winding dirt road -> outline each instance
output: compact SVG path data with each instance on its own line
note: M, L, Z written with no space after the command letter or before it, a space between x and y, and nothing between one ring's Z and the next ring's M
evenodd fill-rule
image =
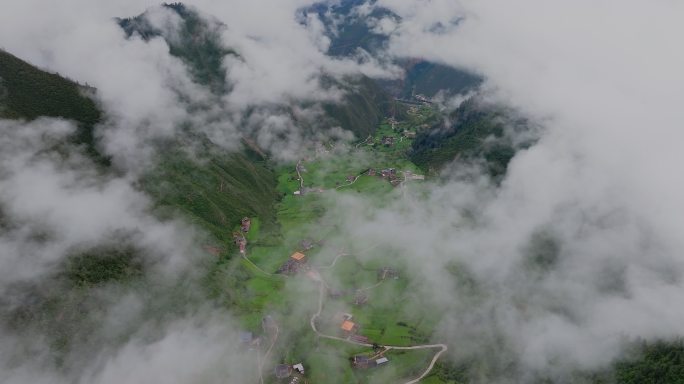
M279 328L277 324L273 324L275 325L275 333L272 340L271 344L264 355L263 360L259 359L259 354L258 356L257 354L259 367L260 383L263 384L263 369L268 359L268 357L278 339L279 333Z
M310 275L311 278L319 283L319 295L317 312L312 315L310 319L310 325L313 331L318 337L340 341L355 345L373 348L373 344L358 342L344 338L324 334L318 330L315 323L322 313L324 297L325 297L326 283L319 274L315 273ZM449 349L446 344L429 344L428 345L406 346L384 346L385 351L393 350L414 350L440 348L440 350L434 356L426 370L417 378L416 378L404 383L405 384L413 384L417 383L428 375L434 367L434 366L441 355ZM383 282L379 283L366 289L374 288ZM341 256L342 255L337 256L334 262Z
M353 184L358 180L360 176L356 176L354 180L351 182L346 183L348 184L341 185L336 187L335 189L338 189L349 186Z
M303 191L304 187L304 182L303 178L301 174L300 168L301 166L302 160L298 160L296 167L296 171L300 182L300 191Z

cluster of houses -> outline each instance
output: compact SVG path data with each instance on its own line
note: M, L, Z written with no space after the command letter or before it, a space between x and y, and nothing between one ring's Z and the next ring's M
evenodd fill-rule
M238 246L239 250L241 254L245 254L246 252L247 238L246 240L245 234L250 231L251 225L251 219L248 217L244 217L241 221L240 231L233 232L233 237L235 245Z
M389 168L383 169L378 172L375 168L371 168L366 171L367 176L379 176L383 178L392 180L397 178L397 172L395 168Z
M396 141L396 137L392 136L383 136L381 139L381 144L387 147L389 147L394 146L394 145Z
M340 336L345 338L351 341L359 343L368 344L369 342L368 337L359 334L359 325L352 320L352 315L347 313L343 313L338 315L338 320L339 318L341 320L340 327ZM339 317L341 315L341 319Z
M398 186L401 182L398 176L398 171L394 168L386 168L379 171L373 168L369 168L365 173L369 176L378 176L389 181L393 186ZM403 171L404 178L407 180L426 180L424 175L415 174L411 171Z
M284 264L277 270L278 274L293 275L305 271L310 274L317 272L307 264L307 258L304 252L314 248L317 243L309 239L304 239L299 242L299 251L293 252ZM304 366L301 362L296 364L277 364L274 369L274 374L279 383L298 384L303 384L307 383ZM335 318L339 325L339 335L353 342L370 345L368 337L359 334L359 325L352 320L352 315L348 313L338 313ZM380 353L378 355L370 357L363 355L355 355L349 359L354 369L366 369L383 365L390 361ZM243 218L241 222L241 231L233 233L242 253L246 245L245 233L249 231L251 223L250 218ZM259 347L261 343L261 337L255 337L251 332L240 332L240 344L250 349ZM377 280L399 279L399 272L395 269L388 267L384 267L377 270ZM264 335L272 335L277 329L277 325L271 316L267 315L261 321ZM353 304L358 306L366 304L368 300L368 294L362 290L356 290L354 297ZM383 175L396 175L396 170L391 168L381 171ZM329 291L330 296L340 296L344 293ZM373 343L374 348L382 348Z

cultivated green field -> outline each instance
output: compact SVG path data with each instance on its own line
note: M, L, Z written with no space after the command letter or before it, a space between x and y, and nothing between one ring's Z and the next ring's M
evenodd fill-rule
M377 383L398 382L419 376L426 368L437 350L390 350L383 355L391 360L388 364L366 370L352 369L349 358L358 354L372 356L377 354L370 348L318 337L310 327L310 318L318 311L319 283L304 274L286 276L275 273L294 251L304 251L308 262L327 284L320 315L316 320L317 328L326 335L343 336L339 321L341 313L349 313L359 328L357 333L380 345L410 346L428 343L437 319L434 312L426 311L424 302L413 287L405 267L390 250L360 245L340 231L339 217L327 213L337 209L338 197L348 194L361 194L370 202L380 207L402 197L400 189L379 175L381 169L396 168L398 182L403 181L403 171L419 174L421 170L407 159L406 150L410 147L412 139L403 135L404 130L417 130L416 124L422 124L430 110L426 109L411 117L413 123L401 122L393 130L390 122L383 122L372 137L344 152L313 153L299 163L300 181L296 163L285 164L275 169L277 183L275 190L283 196L275 208L275 231L263 231L261 218L253 218L250 232L246 236L248 242L246 258L234 258L215 273L224 287L233 292L219 295L239 313L244 329L263 335L261 319L269 314L281 330L269 357L286 364L303 363L310 383ZM393 268L399 272L398 278L378 279L378 268ZM395 137L394 146L382 145L382 137ZM304 239L315 245L309 250L302 250ZM265 382L277 382L271 373L266 371ZM371 176L367 174L372 167L378 175ZM446 382L432 377L432 382Z

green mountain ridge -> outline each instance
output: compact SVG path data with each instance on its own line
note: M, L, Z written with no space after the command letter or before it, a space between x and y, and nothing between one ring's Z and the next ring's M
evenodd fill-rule
M103 116L96 102L93 98L94 89L65 78L55 73L46 72L1 49L0 52L0 118L33 120L42 117L56 117L74 121L79 125L73 141L85 146L89 154L95 157L100 156L96 148L93 132L95 125L101 121Z
M107 287L148 291L150 309L145 313L152 318L167 313L169 309L182 310L190 295L181 291L184 283L180 281L177 287L149 287L145 281L144 257L124 238L117 244L105 244L84 250L76 250L59 265L55 265L53 273L37 286L15 287L21 294L18 302L0 302L0 325L20 334L38 333L45 336L49 354L58 365L74 345L93 346L90 336L98 333L105 306L100 290ZM161 150L157 165L138 182L139 187L153 198L155 211L161 220L180 215L209 236L205 245L220 250L222 259L227 259L234 249L231 233L243 216L257 216L263 219L264 227L273 224L274 205L278 199L275 176L267 163L246 152L223 154L218 147L204 139L201 159L191 159L186 152L179 150L180 142ZM95 166L100 163L101 172L107 174L116 172L109 163L100 162L104 155L97 151L93 133L97 123L106 117L92 97L97 91L55 74L44 71L4 51L0 51L0 76L2 80L2 94L0 118L33 120L42 117L62 118L77 122L79 130L72 142L83 146L66 145L58 150L77 151L84 150ZM0 211L0 231L11 230L13 224ZM122 342L118 339L97 341L103 343ZM90 316L84 316L82 310L89 310Z
M386 35L375 33L369 25L367 20L388 18L398 21L400 17L387 8L376 5L368 15L360 17L354 12L365 3L374 3L373 1L357 0L346 0L338 2L321 1L299 12L303 13L310 12L316 13L326 27L326 35L331 41L327 54L336 57L351 57L360 49L368 52L372 55L382 51L388 44L390 38ZM428 97L433 97L441 92L449 96L466 93L475 89L482 83L482 79L477 75L466 70L452 67L418 58L402 58L395 60L395 64L403 68L405 73L401 79L393 80L376 79L375 82L387 92L396 97L410 99L419 94ZM300 16L301 22L305 24L306 18Z
M184 61L187 65L195 81L210 88L212 92L219 95L229 91L230 86L226 81L223 66L223 58L227 55L236 55L235 51L223 46L220 39L220 33L226 26L218 21L204 18L198 11L181 3L174 3L170 4L164 3L162 7L176 13L182 20L178 32L174 34L174 38L167 38L164 31L154 27L147 18L147 12L134 17L116 19L129 38L135 33L145 40L149 40L155 37L163 37L169 46L170 53Z
M442 168L448 163L456 159L470 160L484 159L491 175L496 176L503 176L510 161L516 151L510 144L503 140L506 112L499 108L482 104L474 97L462 103L449 117L447 124L441 122L427 130L421 132L413 143L409 155L413 162L424 169L437 170Z
M230 91L230 84L227 83L222 62L224 56L231 55L239 57L239 53L221 42L220 33L227 26L216 20L210 20L193 7L178 3L167 4L163 3L163 7L176 13L182 20L179 32L180 39L170 39L165 37L164 32L152 26L147 17L147 12L134 17L116 19L129 38L135 34L146 40L156 37L163 37L169 45L171 54L181 59L188 67L196 82L209 87L214 93L219 95ZM341 88L347 92L339 103L324 103L322 106L329 120L327 126L340 126L361 138L373 133L382 119L391 113L402 113L402 107L375 82L364 76L341 79L323 78L324 86ZM317 129L325 128L317 125Z

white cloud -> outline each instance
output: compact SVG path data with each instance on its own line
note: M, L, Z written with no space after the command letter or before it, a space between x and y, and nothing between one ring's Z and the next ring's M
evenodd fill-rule
M351 219L350 229L356 236L382 238L405 247L407 255L422 255L414 270L421 271L432 291L447 291L453 279L442 267L454 260L475 276L485 294L474 307L462 293L435 296L440 304L452 309L445 318L442 336L452 340L458 356L471 353L486 360L488 348L502 339L491 338L492 331L501 333L513 349L499 348L517 355L527 374L536 370L564 372L578 367L593 368L607 363L619 355L623 342L636 337L652 338L681 336L684 332L684 313L674 304L684 300L684 243L679 235L684 228L684 184L677 176L677 164L684 163L684 156L678 147L684 136L680 127L684 114L678 104L684 97L683 52L674 48L684 29L679 19L684 9L678 2L602 1L556 2L534 1L421 1L383 0L378 3L395 11L403 20L390 39L390 52L395 55L422 58L474 70L484 76L489 95L497 101L512 106L545 126L538 143L516 155L501 186L488 185L485 178L456 179L431 191L430 197L404 216L386 211L370 224ZM545 235L558 244L558 260L547 272L537 275L526 268L532 238Z

